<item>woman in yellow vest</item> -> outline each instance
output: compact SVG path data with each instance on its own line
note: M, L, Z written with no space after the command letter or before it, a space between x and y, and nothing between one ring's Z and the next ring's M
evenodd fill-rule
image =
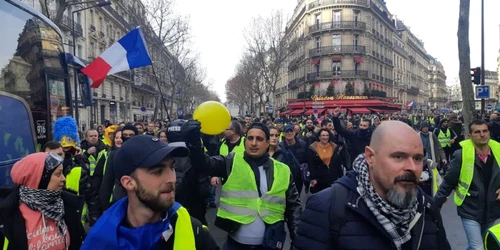
M85 233L84 229L80 221L81 212L77 209L81 201L80 197L72 193L63 190L65 179L63 172L63 159L55 153L36 153L27 156L15 164L11 171L12 180L16 186L8 190L3 190L2 199L0 199L0 237L1 249L8 250L51 249L63 249L76 250L80 249Z

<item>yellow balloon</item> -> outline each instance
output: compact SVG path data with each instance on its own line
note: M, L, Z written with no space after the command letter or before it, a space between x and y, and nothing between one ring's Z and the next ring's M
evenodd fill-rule
M201 132L208 135L217 135L225 131L230 124L231 120L231 116L227 108L221 103L214 101L208 101L199 105L195 110L193 114L193 118L201 123Z

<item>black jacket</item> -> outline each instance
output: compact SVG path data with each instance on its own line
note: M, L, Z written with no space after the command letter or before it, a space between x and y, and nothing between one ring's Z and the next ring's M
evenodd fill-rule
M306 208L301 216L294 245L296 250L306 250L357 249L384 250L395 249L392 238L378 221L356 189L358 185L355 172L350 171L331 187L311 196L307 202ZM402 249L423 250L447 250L451 248L447 240L445 231L441 217L431 198L418 188L417 198L419 202L418 210L422 215L411 231L411 240L403 245ZM340 210L345 212L337 229L333 223L335 216L341 216L334 212ZM339 199L342 192L345 200ZM331 234L336 231L336 235Z
M88 160L85 156L81 155L76 155L74 158L71 166L64 166L63 172L65 176L71 172L72 168L80 166L82 170L80 179L79 192L78 194L82 196L88 208L88 217L92 226L98 218L102 215L102 207L100 201L99 202L98 190L96 190L95 185L92 180L90 174L90 170Z
M196 164L207 171L210 176L218 176L226 180L231 172L235 153L231 153L227 156L215 156L211 157L203 154L200 150L191 150L191 155L197 155L196 159L201 159L201 161L197 161ZM301 213L301 204L298 192L296 188L295 183L293 180L293 176L291 173L289 186L286 192L285 222L286 220L292 241L295 239L295 232L299 217ZM218 217L215 219L215 225L221 229L229 233L235 232L241 226L236 222ZM266 177L268 189L269 191L272 187L274 178L274 166L270 158L263 166L266 173ZM248 162L248 157L244 159Z
M490 130L491 138L492 139L498 142L500 142L500 121L496 120L492 121L491 120L488 124L489 130Z
M350 140L352 146L349 153L352 161L354 161L356 157L360 154L364 153L365 147L370 145L371 137L373 130L374 129L370 128L365 131L358 129L352 131L346 129L341 125L338 117L333 117L332 119L336 132L345 138L345 140Z
M333 149L333 153L332 157L328 166L322 161L316 149L317 143L310 146L308 152L308 157L307 157L309 161L308 165L311 177L311 180L317 180L317 185L311 188L311 193L315 193L330 186L338 179L343 176L343 169L342 165L343 161L340 154L341 147L331 142Z
M110 202L111 195L113 195L113 202L116 201L115 197L115 189L117 194L120 198L126 196L126 194L121 185L115 185L117 184L115 179L115 175L113 169L113 160L116 153L118 149L115 149L108 153L108 159L106 163L104 175L100 186L99 193L99 197L102 207L104 211L110 207L112 202Z
M466 197L461 206L457 207L457 212L460 217L476 221L483 225L489 224L500 218L500 201L496 200L497 195L495 192L500 189L500 169L492 153L488 158L493 160L491 176L488 190L485 190L483 174L483 164L476 154L475 158L473 178L469 190L470 196ZM448 169L445 175L437 193L434 198L437 206L441 207L453 190L457 187L462 166L462 150L460 149L455 152L452 160L448 166Z
M18 187L10 189L0 189L0 246L2 246L3 248L5 236L9 241L9 245L8 250L28 250L27 237L25 224L25 220L19 208L19 191ZM81 208L83 205L83 201L80 196L64 190L61 195L62 199L63 199L65 212L64 218L70 237L70 250L79 250L85 236L85 231L81 222Z

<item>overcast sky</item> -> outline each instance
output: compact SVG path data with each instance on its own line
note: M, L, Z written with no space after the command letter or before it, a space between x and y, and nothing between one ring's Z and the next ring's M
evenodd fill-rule
M216 1L196 0L177 0L176 10L185 15L189 16L192 29L194 49L199 53L201 65L206 69L208 79L215 84L212 87L225 102L225 82L234 74L235 68L246 45L243 36L243 29L248 25L252 18L259 15L266 16L270 14L272 10L282 9L286 15L290 17L296 5L297 0L254 0L250 1L234 0L220 0ZM453 81L458 75L458 60L457 37L459 0L386 0L390 12L395 15L411 28L412 32L424 42L427 52L439 60L443 64L449 81ZM500 16L498 12L500 5L500 0L485 0L485 56L486 69L496 71L500 37L499 32ZM481 61L480 34L480 0L471 0L470 30L471 58L471 67L480 66Z

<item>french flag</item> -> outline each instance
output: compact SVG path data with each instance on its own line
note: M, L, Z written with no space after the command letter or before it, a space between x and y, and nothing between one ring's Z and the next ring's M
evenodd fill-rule
M98 88L107 76L113 74L132 69L147 66L152 64L140 27L137 27L123 37L106 50L97 58L85 68L80 71L89 77L93 80L91 88Z

